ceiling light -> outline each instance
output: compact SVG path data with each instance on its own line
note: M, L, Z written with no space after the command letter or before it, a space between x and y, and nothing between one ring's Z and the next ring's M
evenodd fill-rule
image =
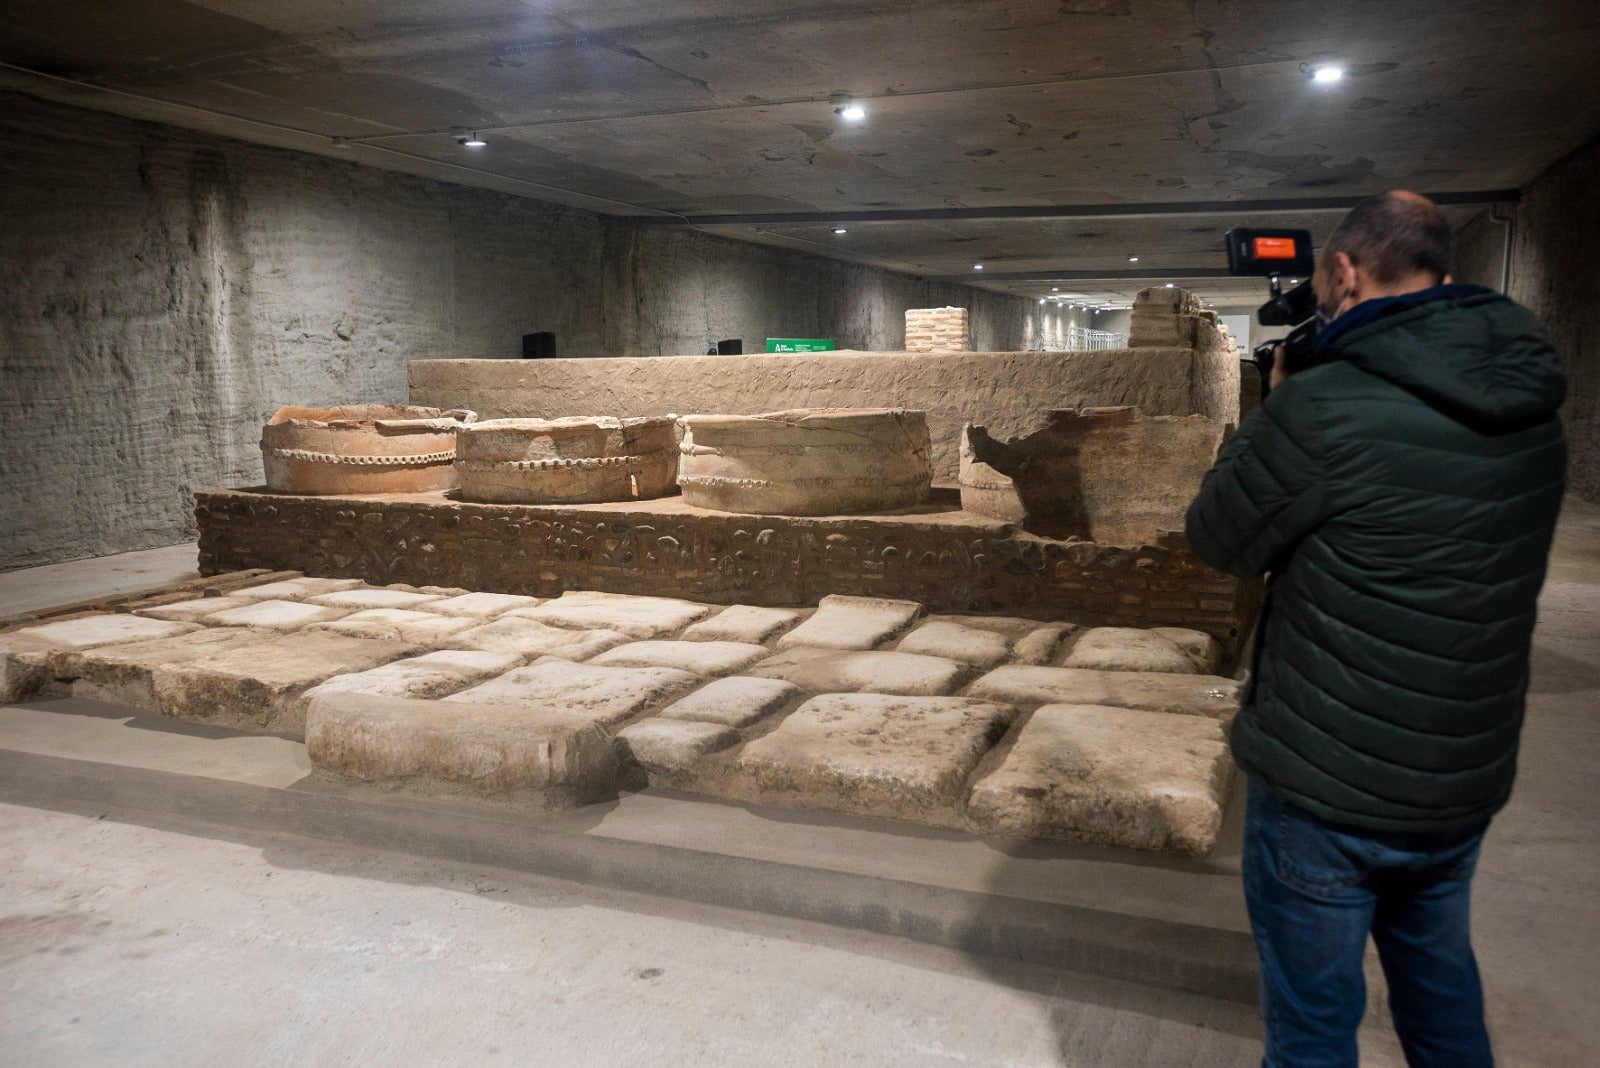
M458 139L458 144L464 147L473 148L483 147L488 143L475 132L472 133Z
M1130 255L1128 258L1128 262L1138 262L1139 257L1135 255Z
M1166 283L1164 288L1175 288L1175 283Z
M861 122L867 117L867 111L863 106L857 103L849 103L836 108L835 112L843 119L850 122Z
M1312 81L1321 84L1331 84L1341 80L1344 74L1344 69L1338 66L1326 65L1315 68L1312 73Z
M973 264L973 270L980 271L984 269L984 265L980 263L981 264Z
M832 232L836 235L842 235L847 233L847 229L843 228L835 228Z
M1039 304L1043 306L1046 302L1046 298L1040 298L1039 300Z

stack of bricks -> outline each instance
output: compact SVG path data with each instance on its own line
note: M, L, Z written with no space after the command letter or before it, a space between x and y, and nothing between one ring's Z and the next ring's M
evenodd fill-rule
M958 307L943 307L930 309L911 309L906 312L906 329L905 352L970 351L968 309Z

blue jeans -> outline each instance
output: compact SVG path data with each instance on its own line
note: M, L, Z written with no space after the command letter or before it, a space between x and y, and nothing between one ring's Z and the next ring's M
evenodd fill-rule
M1251 778L1243 850L1243 880L1250 918L1262 968L1261 1000L1266 1029L1265 1068L1358 1068L1357 1031L1367 1003L1362 961L1369 932L1376 944L1387 981L1392 1019L1410 1066L1476 1068L1494 1063L1484 1022L1482 990L1470 939L1469 906L1470 882L1487 822L1464 831L1417 833L1369 832L1331 824L1283 800Z

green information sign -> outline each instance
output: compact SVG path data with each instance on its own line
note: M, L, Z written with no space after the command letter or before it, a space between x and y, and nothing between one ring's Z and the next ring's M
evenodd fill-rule
M792 353L830 351L835 350L836 346L834 341L830 339L811 339L767 338L766 343L766 352L771 353Z

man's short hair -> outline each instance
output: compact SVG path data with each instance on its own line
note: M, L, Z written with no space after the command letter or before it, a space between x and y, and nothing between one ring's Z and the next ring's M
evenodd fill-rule
M1344 251L1355 264L1367 271L1379 285L1388 285L1420 271L1441 280L1450 273L1454 237L1450 226L1433 202L1417 194L1395 191L1373 196L1357 205L1338 226L1327 243L1324 256Z

